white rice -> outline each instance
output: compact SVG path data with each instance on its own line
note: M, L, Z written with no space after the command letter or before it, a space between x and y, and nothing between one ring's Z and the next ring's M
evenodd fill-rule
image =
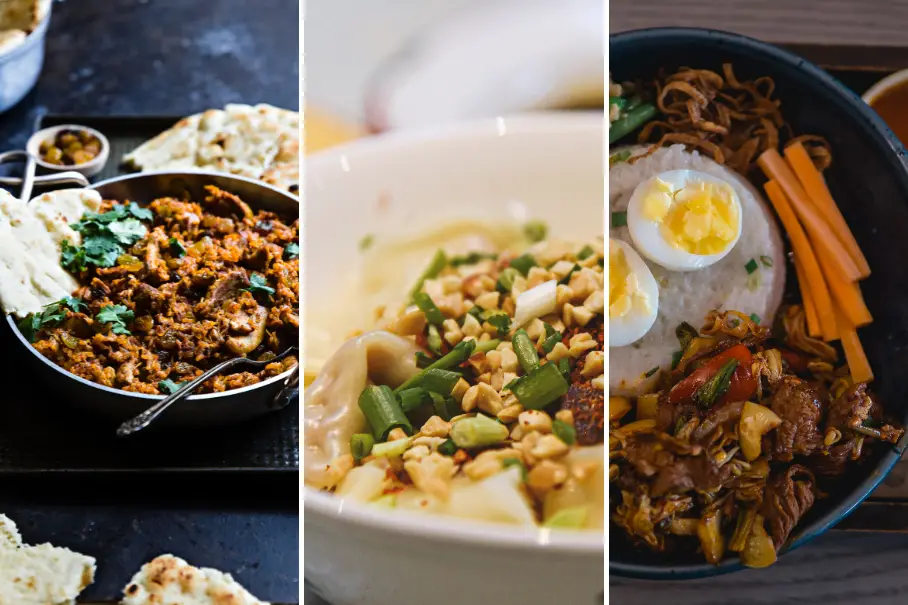
M609 168L610 212L626 211L631 195L638 184L658 173L679 169L694 169L726 180L737 192L741 201L743 226L741 237L732 251L717 263L700 271L686 272L672 272L646 260L660 288L658 316L651 330L640 340L628 346L610 348L610 395L636 395L646 390L659 376L658 371L646 379L645 374L654 368L670 369L672 356L680 347L674 330L684 320L699 329L707 313L713 309L735 310L760 316L762 325L770 325L781 302L785 279L785 251L775 219L759 192L746 179L696 152L687 152L682 144L657 151L633 164L617 163ZM610 228L610 237L634 244L626 227ZM749 276L745 266L753 258L760 268ZM771 258L771 267L760 261L761 257Z

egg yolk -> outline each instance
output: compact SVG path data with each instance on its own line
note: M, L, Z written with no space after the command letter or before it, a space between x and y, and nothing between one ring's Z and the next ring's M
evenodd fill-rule
M734 202L732 189L728 186L710 182L689 183L677 191L660 179L656 179L643 201L643 215L646 219L659 224L661 236L674 247L696 255L710 255L720 253L732 244L737 234L739 219L737 207Z
M635 309L644 312L648 312L650 308L648 296L640 289L637 277L631 268L624 250L620 246L610 242L609 257L609 317L623 317Z

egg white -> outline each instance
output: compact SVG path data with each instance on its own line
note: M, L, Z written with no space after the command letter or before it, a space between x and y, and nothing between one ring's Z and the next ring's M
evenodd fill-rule
M733 248L740 238L744 220L740 198L735 190L728 181L700 171L687 169L678 169L659 173L640 183L635 189L628 204L627 213L627 226L636 248L647 259L671 271L691 271L698 270L711 266L726 256ZM657 179L662 181L677 191L689 186L701 183L710 183L727 188L732 194L731 200L737 215L737 222L735 236L725 249L718 253L709 255L697 255L676 247L666 240L660 232L661 224L648 219L644 214L645 201L648 193L654 185Z
M650 269L643 260L631 246L621 240L613 239L609 244L619 246L623 251L631 273L636 276L638 284L638 290L648 298L648 308L644 310L635 306L623 316L618 317L609 316L609 347L619 347L629 345L639 340L650 330L658 314L659 294L657 283Z

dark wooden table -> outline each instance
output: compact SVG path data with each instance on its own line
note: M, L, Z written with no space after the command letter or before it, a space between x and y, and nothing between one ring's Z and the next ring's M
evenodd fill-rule
M874 502L862 506L833 531L794 552L769 569L748 571L704 580L663 583L610 579L610 597L615 604L630 605L654 602L670 594L673 605L776 604L904 604L908 599L908 565L908 469L908 462L903 462L873 495ZM609 29L612 33L633 29L664 26L694 26L732 31L780 44L829 69L843 68L857 74L849 84L859 91L888 71L908 67L908 2L879 0L789 0L785 2L741 0L651 0L644 2L610 0ZM900 531L863 531L871 527Z
M298 107L298 0L70 0L56 3L48 37L45 69L35 90L15 108L0 117L0 145L3 149L22 148L40 112L105 115L144 114L187 114L233 102L253 103L264 102L288 108ZM16 519L28 543L47 541L93 555L99 560L96 582L83 596L90 601L115 601L133 573L154 556L170 552L195 564L228 571L260 598L279 603L299 602L298 485L296 474L210 477L191 475L119 475L93 476L89 473L0 480L0 511ZM25 383L23 388L41 388Z

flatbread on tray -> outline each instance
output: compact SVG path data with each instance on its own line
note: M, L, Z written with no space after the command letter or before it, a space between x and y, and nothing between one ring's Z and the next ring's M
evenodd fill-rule
M300 134L299 113L264 104L255 105L229 104L222 110L213 109L184 118L168 130L147 141L124 157L124 162L142 171L206 169L258 179L287 190L297 191L299 181L299 156Z
M165 554L144 565L125 588L121 605L227 605L270 605L253 596L235 581L230 575L213 569L193 567L185 561L172 555Z
M14 522L0 513L0 605L71 605L82 591L94 580L96 559L67 549L46 544L30 546L24 544Z

